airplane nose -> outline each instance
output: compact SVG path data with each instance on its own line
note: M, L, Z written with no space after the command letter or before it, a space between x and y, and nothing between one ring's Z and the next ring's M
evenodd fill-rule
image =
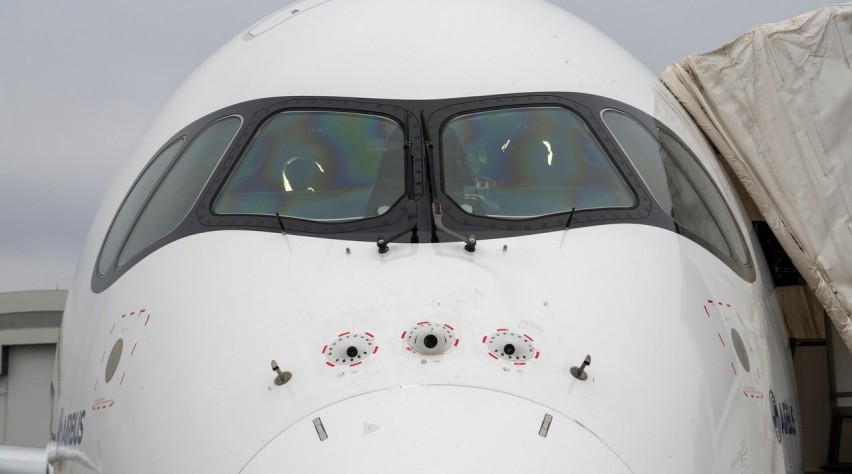
M389 389L363 394L334 403L301 419L282 431L257 453L241 472L248 474L276 472L335 472L362 473L403 472L407 473L508 472L563 473L567 472L602 473L629 473L629 469L599 438L577 422L533 401L494 390L454 386L414 386Z

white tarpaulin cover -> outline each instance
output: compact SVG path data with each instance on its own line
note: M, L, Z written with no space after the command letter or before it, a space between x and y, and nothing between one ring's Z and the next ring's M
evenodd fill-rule
M716 51L686 58L668 67L662 74L662 80L688 110L721 153L754 201L806 282L814 291L847 347L852 351L852 221L850 217L852 200L852 3L827 7L780 23L760 26Z

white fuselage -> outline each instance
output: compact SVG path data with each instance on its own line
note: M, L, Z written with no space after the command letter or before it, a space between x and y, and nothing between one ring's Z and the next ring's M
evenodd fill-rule
M547 4L505 1L367 2L300 2L277 13L228 44L190 78L151 129L107 195L90 234L63 320L59 373L59 430L53 458L57 472L320 472L338 468L353 472L469 472L529 470L535 472L794 472L802 468L794 417L773 416L772 406L796 408L795 390L783 329L760 254L736 195L704 139L670 95L634 60L577 19ZM481 240L473 253L456 241L410 243L401 238L379 254L375 242L240 229L203 232L180 238L153 251L101 291L92 291L92 275L104 237L128 189L157 150L181 127L215 110L259 97L316 96L428 99L561 90L586 93L625 102L666 123L697 155L731 207L759 271L753 281L743 278L703 247L677 233L650 225L616 223ZM426 323L449 328L456 340L441 354L416 353L405 336ZM335 361L328 348L348 335L366 335L372 349L357 361ZM493 355L489 340L510 335L533 349L522 363ZM587 355L592 356L585 381L570 374ZM271 359L293 378L277 386ZM747 356L737 353L735 331Z

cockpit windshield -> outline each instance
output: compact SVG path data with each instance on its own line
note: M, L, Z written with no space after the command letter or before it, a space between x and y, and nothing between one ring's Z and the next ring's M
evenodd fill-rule
M581 118L566 108L542 106L492 110L459 116L449 121L441 133L443 187L446 194L467 213L482 216L515 219L529 218L577 210L632 207L636 204L634 195L597 140Z
M215 214L274 215L324 222L353 220L378 216L388 211L405 192L404 136L402 128L397 122L382 116L336 111L284 111L273 116L258 129L213 205Z

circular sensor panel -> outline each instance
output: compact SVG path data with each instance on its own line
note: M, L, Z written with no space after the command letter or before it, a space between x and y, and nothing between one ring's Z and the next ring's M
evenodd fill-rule
M339 335L330 343L325 346L322 352L326 357L328 366L343 365L355 366L362 363L366 358L375 353L378 349L373 335L369 333L354 333L346 332Z
M506 329L498 329L497 332L485 337L483 341L487 345L489 355L493 358L499 358L520 364L538 358L539 353L535 348L533 344L533 340L530 336L513 332Z
M439 355L444 353L459 344L459 340L455 335L454 328L446 324L425 321L419 323L409 330L403 333L402 337L406 340L407 346L407 350L420 354L427 355Z

